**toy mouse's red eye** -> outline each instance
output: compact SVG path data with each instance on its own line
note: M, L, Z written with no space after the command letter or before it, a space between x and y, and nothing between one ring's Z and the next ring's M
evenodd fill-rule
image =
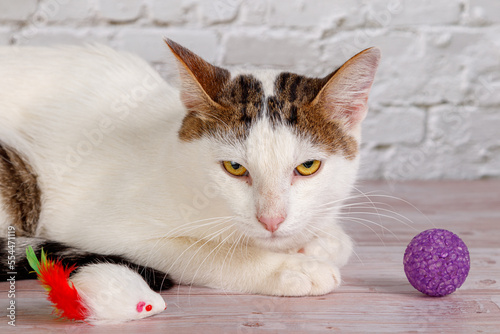
M147 305L145 308L147 312L148 310L148 312L152 310L152 305Z

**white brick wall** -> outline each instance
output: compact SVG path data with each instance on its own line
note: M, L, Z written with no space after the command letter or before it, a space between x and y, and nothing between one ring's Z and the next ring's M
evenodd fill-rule
M375 45L382 49L383 58L370 101L371 109L366 121L362 150L364 155L361 173L363 178L409 179L500 177L500 0L494 0L278 0L123 0L0 0L0 44L35 45L48 45L60 43L81 43L95 41L137 53L161 69L168 53L162 41L162 36L167 36L190 48L210 61L223 66L270 66L318 76L327 74L362 49Z
M37 7L37 0L16 0L15 5L11 5L15 2L9 1L0 1L0 18L1 20L22 22L30 17L35 11Z

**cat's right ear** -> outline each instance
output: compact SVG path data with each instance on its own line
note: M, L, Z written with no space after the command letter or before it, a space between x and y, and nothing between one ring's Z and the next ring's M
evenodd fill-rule
M368 109L368 97L380 59L380 49L373 47L360 52L349 60L337 70L329 76L328 81L312 103L318 105L327 119L337 119L343 121L348 128L354 128L360 125L360 124L365 117Z
M229 71L210 64L197 55L186 48L169 39L165 38L166 43L176 58L178 63L182 87L181 92L181 100L189 111L195 112L202 117L207 116L212 107L221 107L216 101L217 94L223 87L230 77Z

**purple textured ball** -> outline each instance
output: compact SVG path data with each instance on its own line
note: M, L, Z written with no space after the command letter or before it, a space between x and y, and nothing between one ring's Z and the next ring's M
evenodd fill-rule
M444 296L452 293L463 284L469 272L470 266L470 259L468 249L464 242L456 235L448 230L440 229L432 229L422 232L413 238L407 247L404 256L404 270L407 277L412 286L419 291L430 296Z

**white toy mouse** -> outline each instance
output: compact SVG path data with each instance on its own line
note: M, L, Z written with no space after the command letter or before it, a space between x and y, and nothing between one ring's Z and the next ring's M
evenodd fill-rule
M90 311L86 321L97 322L97 321L118 322L139 319L157 314L166 309L166 304L161 295L152 290L138 273L125 266L121 265L105 263L86 265L80 269L72 276L70 280L74 285L81 297L84 303Z
M122 265L107 263L90 264L79 268L69 277L70 273L75 270L75 266L64 268L60 261L55 261L48 259L42 249L41 261L39 262L31 247L27 251L29 265L37 272L37 276L48 293L48 300L52 302L56 313L61 317L73 320L80 320L96 324L101 323L114 323L139 319L158 314L166 309L166 304L161 295L152 290L138 273L126 266Z

